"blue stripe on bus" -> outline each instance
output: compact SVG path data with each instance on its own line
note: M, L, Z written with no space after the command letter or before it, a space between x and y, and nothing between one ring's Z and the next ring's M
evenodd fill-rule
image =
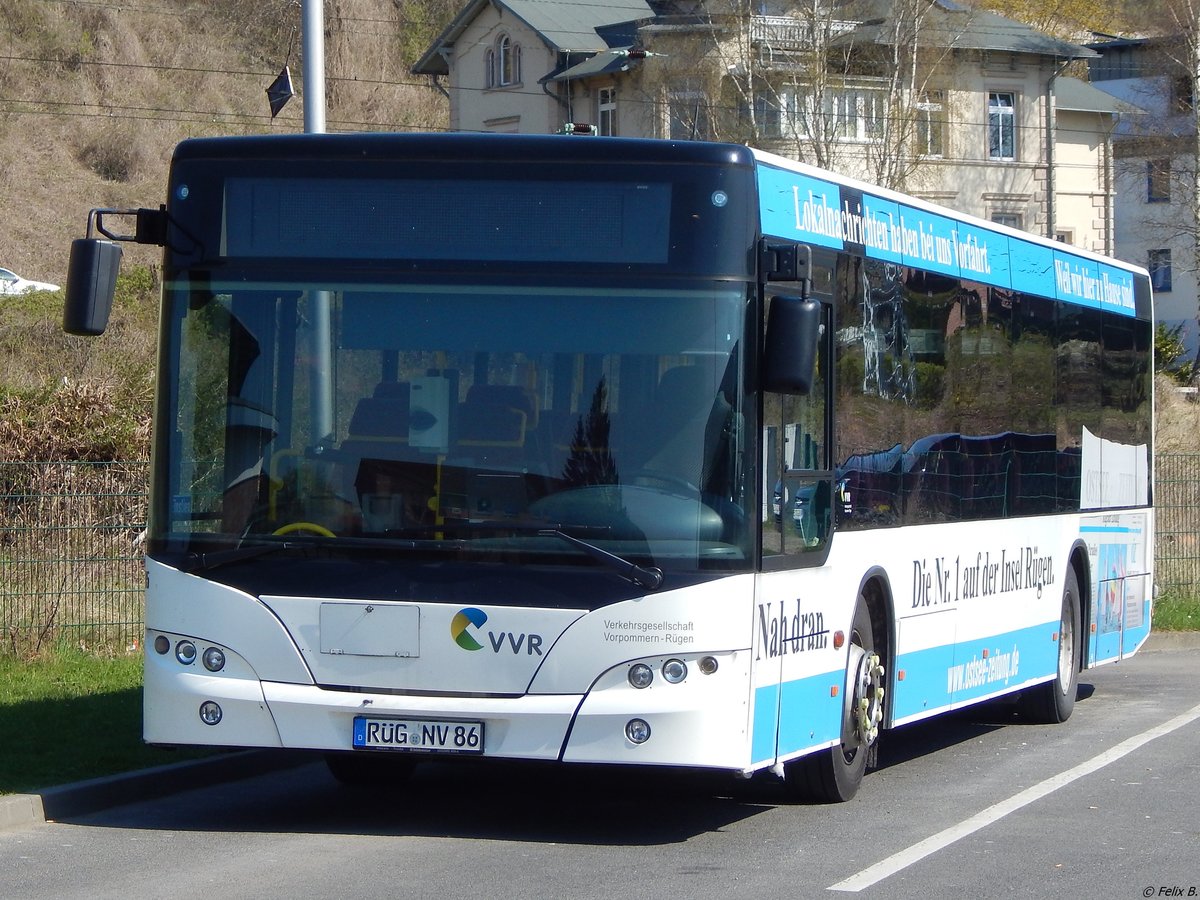
M993 636L901 654L895 662L896 674L888 673L894 692L893 719L901 720L986 697L1057 673L1059 621L1053 621ZM839 738L842 698L831 696L831 686L843 684L844 674L836 671L756 689L751 748L752 762L756 764L808 748L826 745ZM900 671L904 672L904 681L896 680Z
M901 654L894 663L898 674L904 672L904 681L894 681L893 718L903 720L930 711L996 694L1026 682L1056 673L1058 661L1058 642L1051 637L1058 632L1060 623L1055 621L998 635Z
M755 691L751 747L751 760L755 763L773 759L775 755L776 735L776 725L780 687L777 683L759 688Z
M759 763L815 746L823 746L840 737L841 696L831 697L831 687L843 685L845 675L839 670L756 689L751 750L753 763ZM776 727L777 710L779 721L778 731Z
M842 689L846 678L842 671L836 671L785 683L782 687L778 753L785 755L816 745L823 745L841 738ZM839 687L838 696L833 698L830 690L835 686Z
M757 167L761 230L765 234L843 251L848 243L863 247L866 256L930 271L1132 317L1136 315L1134 273L1118 267L961 220L880 197L828 181L761 163Z

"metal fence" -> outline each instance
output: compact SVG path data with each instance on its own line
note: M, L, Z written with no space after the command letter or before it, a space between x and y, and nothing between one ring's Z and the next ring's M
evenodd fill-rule
M98 463L76 462L26 463L0 462L0 624L6 653L23 655L63 642L90 648L125 649L139 640L143 629L143 597L145 581L140 546L146 511L147 464L143 462Z
M1155 464L1155 500L1156 510L1155 581L1159 587L1194 594L1200 589L1200 454L1158 454Z
M145 583L140 546L146 507L147 464L143 462L99 463L77 462L29 463L0 462L0 625L4 642L0 652L23 655L64 642L85 647L123 650L134 646L143 632L143 595ZM1157 508L1156 581L1160 587L1195 593L1200 585L1200 454L1162 454L1156 461L1155 503Z

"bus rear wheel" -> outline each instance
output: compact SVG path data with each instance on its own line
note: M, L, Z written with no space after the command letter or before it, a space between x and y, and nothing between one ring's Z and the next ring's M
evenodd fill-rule
M793 792L808 799L829 803L848 801L856 795L865 773L869 754L877 739L883 715L884 669L876 651L870 616L865 599L860 597L855 613L850 637L845 684L843 692L842 737L839 745L785 765L785 780Z
M1019 701L1022 714L1031 721L1046 724L1058 724L1066 721L1072 713L1077 693L1081 642L1079 625L1080 595L1077 576L1073 567L1068 565L1064 586L1058 640L1058 662L1055 678L1024 693Z

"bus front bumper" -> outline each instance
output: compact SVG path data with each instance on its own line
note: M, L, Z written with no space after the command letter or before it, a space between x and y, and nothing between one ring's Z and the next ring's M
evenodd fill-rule
M684 683L667 685L659 679L645 691L630 687L624 664L608 671L585 693L502 695L428 695L325 688L310 684L261 681L231 652L229 670L213 676L193 667L182 673L164 658L148 660L145 685L145 740L156 743L342 751L355 750L355 733L394 734L399 722L404 729L468 735L471 739L459 747L447 744L434 749L514 759L600 763L746 768L748 703L740 687L748 677L748 653L724 653L718 675L690 675ZM641 721L645 737L638 743L629 736L634 721ZM376 742L365 749L383 748Z

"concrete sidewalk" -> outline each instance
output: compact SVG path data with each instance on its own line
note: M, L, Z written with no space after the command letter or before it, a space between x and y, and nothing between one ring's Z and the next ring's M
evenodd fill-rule
M0 832L26 829L51 820L66 819L129 803L137 802L185 790L238 780L309 763L320 758L320 754L304 751L262 750L247 750L93 779L46 789L37 793L0 796Z
M70 818L129 803L137 802L175 792L253 777L262 774L309 763L321 758L320 753L291 750L247 750L49 788L38 793L0 796L0 832L22 830L53 820ZM1154 632L1140 652L1175 652L1200 650L1200 632Z

